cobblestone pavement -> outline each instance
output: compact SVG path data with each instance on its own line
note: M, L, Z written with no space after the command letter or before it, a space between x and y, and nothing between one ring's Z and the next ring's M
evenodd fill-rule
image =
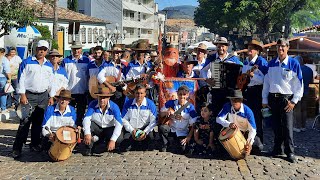
M274 158L252 155L245 160L235 161L222 157L210 159L192 158L167 152L152 151L140 152L136 151L132 152L128 152L122 155L113 153L104 153L89 157L85 157L78 153L73 154L69 160L62 162L50 162L46 154L42 153L29 152L28 148L24 146L23 155L18 161L11 158L11 150L18 123L10 121L6 123L0 123L0 179L167 179L266 179L320 179L320 133L310 128L305 132L297 133L294 134L295 138L296 153L299 161L295 164L291 164L282 158ZM272 141L272 132L267 128L265 135L266 144L265 149L267 151L271 149Z

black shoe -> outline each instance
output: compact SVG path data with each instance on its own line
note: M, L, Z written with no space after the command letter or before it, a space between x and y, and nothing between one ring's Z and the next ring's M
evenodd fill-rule
M83 152L83 156L91 156L92 154L92 153L91 149L85 148L87 149Z
M13 158L16 159L20 157L21 155L21 151L17 150L13 150L12 155Z
M159 151L162 152L167 152L167 146L162 146L164 147L161 147Z
M41 152L42 150L42 148L38 145L34 146L30 144L30 151Z
M294 154L293 153L289 153L291 154L287 155L287 160L292 163L295 163L296 162L296 158Z

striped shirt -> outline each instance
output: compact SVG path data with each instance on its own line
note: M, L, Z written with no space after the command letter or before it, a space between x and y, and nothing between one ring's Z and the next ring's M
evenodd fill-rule
M263 87L262 96L263 100L262 104L268 104L268 97L269 93L277 93L289 95L293 95L292 102L296 104L300 100L303 95L303 82L302 73L299 62L295 59L291 57L287 56L281 64L279 58L276 58L270 61L268 66L269 66L268 72L265 76Z
M91 126L91 121L92 121L102 128L106 128L115 126L115 128L113 132L113 134L110 140L116 141L120 135L121 134L122 126L122 120L120 110L117 104L116 104L110 100L109 101L105 113L102 113L102 109L99 107L98 100L93 100L89 105L83 121L83 127L85 136L86 135L91 134L90 128Z
M18 75L18 80L17 93L21 94L25 94L27 90L28 91L35 93L42 93L51 89L49 93L50 97L54 97L56 92L54 87L51 88L51 87L53 83L54 76L53 71L53 66L50 61L49 62L46 58L41 66L35 56L26 59L21 63L19 68Z
M84 56L81 56L79 60L76 60L73 56L69 56L69 57L64 58L62 62L62 66L66 69L69 80L69 83L68 88L71 92L73 94L83 94L88 91L88 73L87 68L90 61L88 57Z
M65 111L62 114L59 110L59 105L57 104L55 104L48 107L47 107L44 117L42 125L42 132L43 136L46 136L50 133L44 128L47 127L53 132L56 132L60 127L65 126L71 126L75 127L76 117L76 113L75 108L69 105L67 106Z
M147 98L144 98L140 106L137 105L136 100L135 98L134 98L127 101L126 102L124 106L122 111L122 115L123 123L125 130L131 133L135 129L139 129L143 127L145 127L144 132L145 130L146 134L150 133L153 129L157 124L156 118L157 116L157 110L156 106L153 101Z

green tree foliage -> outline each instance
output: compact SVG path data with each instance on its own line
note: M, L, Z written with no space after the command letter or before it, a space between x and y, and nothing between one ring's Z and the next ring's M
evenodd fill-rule
M67 2L68 6L67 4L68 9L73 11L78 12L78 0L68 0Z
M195 15L195 21L197 25L201 25L207 27L213 32L224 36L228 35L228 32L234 28L241 29L244 31L250 30L251 33L257 33L262 40L266 41L269 35L274 33L278 33L282 31L282 26L285 26L285 30L284 35L287 36L290 34L292 23L300 25L310 20L311 15L316 15L319 11L320 0L199 0L199 6L196 10ZM313 12L313 14L307 13L305 12ZM304 18L300 17L304 14Z
M6 35L10 32L12 28L18 28L23 27L29 25L34 25L35 21L37 21L37 17L36 19L33 9L25 5L23 0L0 0L0 37Z
M58 49L58 45L57 41L56 41L52 38L51 31L50 31L48 26L38 25L34 26L38 29L41 34L41 38L40 39L46 40L51 42L52 46L51 44L51 49Z

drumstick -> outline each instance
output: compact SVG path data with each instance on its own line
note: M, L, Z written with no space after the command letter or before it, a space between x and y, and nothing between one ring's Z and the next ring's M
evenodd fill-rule
M46 127L45 125L45 130L47 130L50 134L51 136L52 132L47 125Z
M80 126L76 127L78 128L78 136L77 143L80 144L81 142L80 133L81 135L81 127Z

